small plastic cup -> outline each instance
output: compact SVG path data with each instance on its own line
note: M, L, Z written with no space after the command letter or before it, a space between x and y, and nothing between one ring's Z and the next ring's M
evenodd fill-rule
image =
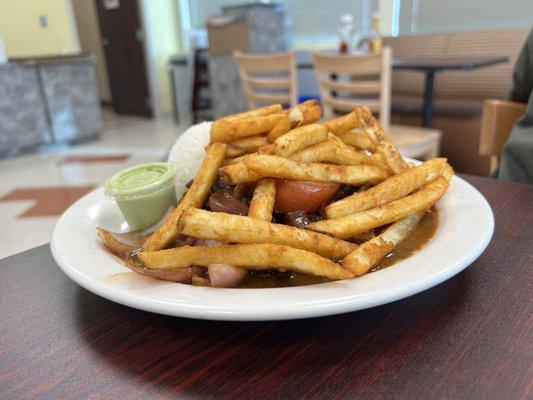
M142 230L156 223L167 211L169 206L177 203L174 179L174 165L167 163L158 162L139 165L120 171L105 182L105 190L107 195L115 199L125 219L132 230Z

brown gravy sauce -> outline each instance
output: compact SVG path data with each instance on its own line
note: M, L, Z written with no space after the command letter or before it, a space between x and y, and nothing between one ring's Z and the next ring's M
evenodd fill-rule
M433 208L424 215L424 216L408 237L402 242L375 267L370 272L386 268L402 260L407 258L424 247L433 238L438 226L438 214L437 209ZM266 271L251 271L243 282L238 286L241 288L270 288L300 286L329 282L329 279L305 274L291 272L287 271L286 273Z
M386 268L410 256L424 247L433 237L437 229L439 221L437 209L433 208L424 215L424 216L408 237L402 242L375 267L370 272ZM330 280L326 278L289 271L283 272L272 270L266 270L264 271L251 271L244 280L238 287L241 288L272 288L302 286L329 282ZM124 263L132 267L142 268L142 264L139 260L135 253L134 255L121 257ZM116 280L120 277L112 277Z

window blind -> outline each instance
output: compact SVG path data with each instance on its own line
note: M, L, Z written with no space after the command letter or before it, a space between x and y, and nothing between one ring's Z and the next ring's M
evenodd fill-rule
M291 17L292 23L293 42L298 43L325 40L336 40L341 14L353 14L355 21L356 33L367 33L371 25L372 13L377 10L378 0L286 0L280 2ZM193 28L205 28L205 22L209 16L220 13L223 7L232 5L245 4L250 2L235 0L189 0L190 21Z
M338 29L341 15L346 14L350 14L354 16L355 33L366 33L370 30L372 14L377 10L377 0L331 0L327 1L321 0L286 0L284 4L285 9L292 14L293 35L295 41L308 41L327 37L332 38L336 38L338 34Z
M400 11L400 34L420 34L472 30L495 29L530 28L533 24L533 0L446 0L401 0Z

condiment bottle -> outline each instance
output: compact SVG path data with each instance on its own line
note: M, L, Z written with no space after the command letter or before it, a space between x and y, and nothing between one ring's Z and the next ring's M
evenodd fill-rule
M381 52L382 44L382 40L379 33L379 14L377 13L373 13L372 20L372 27L369 33L370 45L370 51L374 53L377 53Z
M354 39L355 26L354 25L354 19L353 15L349 14L345 14L340 17L339 34L339 50L340 54L346 54L351 53Z

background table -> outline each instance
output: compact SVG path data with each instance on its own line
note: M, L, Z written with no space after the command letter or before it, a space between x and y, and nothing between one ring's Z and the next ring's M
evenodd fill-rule
M531 282L533 230L533 186L501 182L482 178L467 177L489 200L496 216L496 231L490 246L476 262L456 277L418 295L384 306L337 316L295 321L250 323L197 321L151 314L116 304L94 295L71 282L54 263L48 245L0 261L0 398L106 398L135 399L142 398L233 399L387 399L526 399L531 382L533 332Z
M412 70L425 73L425 83L422 110L423 116L422 127L428 127L431 125L433 110L434 86L436 73L445 70L460 70L469 71L488 66L508 62L508 57L501 56L495 57L439 58L393 58L392 63L392 68L399 70ZM311 58L311 53L302 51L297 53L297 67L300 69L313 69L314 67ZM337 51L329 50L323 52L338 55Z
M423 103L423 118L422 127L430 127L433 113L433 105L435 76L437 72L448 70L462 70L469 71L488 66L508 62L508 57L476 57L472 58L455 58L401 59L395 58L392 63L394 69L403 70L410 70L419 71L425 73L425 81Z

